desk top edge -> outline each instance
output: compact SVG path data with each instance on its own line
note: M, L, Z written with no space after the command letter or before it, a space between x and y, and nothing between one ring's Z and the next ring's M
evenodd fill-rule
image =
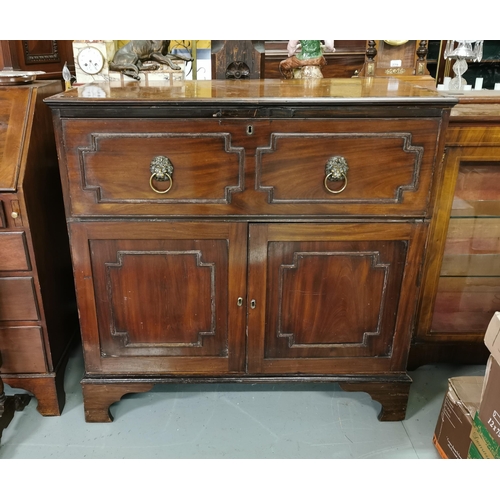
M457 97L440 94L428 88L393 78L360 78L338 79L299 80L228 80L178 81L152 82L146 85L135 81L122 84L107 82L87 84L55 95L44 100L50 107L57 107L67 105L108 105L112 103L129 106L144 105L174 106L191 104L199 106L212 105L284 105L288 104L309 106L313 105L394 105L409 104L445 106L454 106L458 101Z

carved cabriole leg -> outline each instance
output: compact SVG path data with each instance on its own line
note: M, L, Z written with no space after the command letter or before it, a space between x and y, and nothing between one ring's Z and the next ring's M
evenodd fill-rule
M84 401L85 418L86 422L112 422L113 418L109 410L110 405L121 399L125 394L133 393L146 392L152 389L154 385L153 383L93 383L88 380L82 380L83 397Z
M381 403L382 408L378 416L379 421L400 421L405 419L411 380L404 382L343 382L339 383L340 387L345 391L358 391L368 393L372 399Z

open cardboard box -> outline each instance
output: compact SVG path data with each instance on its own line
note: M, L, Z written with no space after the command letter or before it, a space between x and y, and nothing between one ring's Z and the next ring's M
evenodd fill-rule
M500 459L500 445L495 440L489 431L489 430L480 419L479 414L476 413L472 426L471 435L470 433L471 443L468 458L475 458L496 459ZM481 457L474 456L477 452Z
M495 359L498 364L500 364L500 312L495 312L488 326L484 339L485 344L490 352L492 357Z
M469 458L478 458L495 459L500 458L500 312L496 312L493 316L486 331L484 341L491 353L486 366L484 381L478 413L474 419L470 435L472 443L469 452Z
M444 399L433 438L434 445L442 458L455 459L467 459L471 441L470 436L474 417L479 407L484 378L480 376L451 377L448 382L448 391Z
M500 448L500 365L493 356L490 356L486 368L484 384L480 403L478 416L480 421L488 431L497 448Z
M445 397L434 434L433 441L438 451L443 458L498 458L500 454L500 312L496 312L493 316L486 331L484 341L491 354L487 364L484 377L460 377L450 378L448 391Z
M500 445L500 312L496 312L491 320L485 335L485 343L491 353L486 367L484 384L481 399L479 411L479 418L489 431L489 432L498 445Z

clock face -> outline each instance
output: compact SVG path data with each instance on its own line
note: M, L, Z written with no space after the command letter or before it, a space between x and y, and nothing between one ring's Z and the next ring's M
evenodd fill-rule
M98 74L102 69L104 65L104 57L98 49L94 47L85 47L79 52L77 57L78 61L78 65L80 66L81 70L88 74L93 75Z

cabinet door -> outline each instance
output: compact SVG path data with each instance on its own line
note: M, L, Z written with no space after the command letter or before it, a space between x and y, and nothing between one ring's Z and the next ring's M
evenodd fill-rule
M500 309L500 191L498 187L500 179L500 147L478 146L474 141L487 144L498 142L500 135L500 129L496 127L475 129L471 128L449 136L472 142L471 147L448 147L445 166L447 177L445 184L446 189L440 199L436 218L433 225L429 248L429 257L426 265L425 288L420 308L417 335L418 341L469 342L483 343L484 334L493 314Z
M170 222L101 222L97 223L76 223L71 226L76 282L87 371L114 374L215 374L242 371L244 366L244 307L238 306L238 297L244 297L246 286L246 224Z
M403 371L409 345L416 298L417 280L427 229L426 223L395 223L273 224L250 224L249 300L251 305L248 319L249 371L256 373L278 373L341 374Z

